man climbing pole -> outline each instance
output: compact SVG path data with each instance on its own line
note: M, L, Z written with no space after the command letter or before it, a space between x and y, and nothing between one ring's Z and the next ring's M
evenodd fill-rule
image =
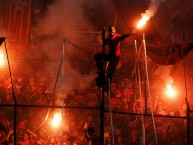
M120 42L126 38L133 36L134 32L121 35L117 33L115 28L114 26L110 26L109 29L109 33L107 37L105 37L105 29L103 29L102 33L103 49L102 53L97 54L96 53L94 57L98 67L98 76L96 79L96 85L100 88L105 82L105 87L107 91L108 89L108 81L106 80L110 79L110 83L112 80L113 74L118 64L120 59L121 51ZM104 62L108 62L108 68L106 73L104 67ZM105 52L105 48L108 48L108 53Z

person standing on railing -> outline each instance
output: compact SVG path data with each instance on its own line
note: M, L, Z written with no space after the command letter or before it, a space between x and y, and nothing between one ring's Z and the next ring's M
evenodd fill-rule
M122 35L118 34L114 26L110 26L109 29L109 33L107 37L105 37L105 29L103 29L102 33L103 47L103 53L95 54L95 56L94 57L98 67L98 74L99 74L103 71L104 71L103 65L105 61L108 62L107 76L107 80L110 79L110 83L112 81L112 77L115 70L119 62L121 54L121 47L120 42L126 38L133 36L134 32L133 30L133 32ZM106 53L105 49L108 48L108 53ZM108 82L105 83L108 84ZM99 78L98 80L100 80Z

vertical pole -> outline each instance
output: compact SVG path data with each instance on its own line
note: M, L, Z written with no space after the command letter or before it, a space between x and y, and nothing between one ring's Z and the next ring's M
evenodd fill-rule
M138 88L136 88L138 81L138 77L137 73L138 61L137 63L138 59L138 55L136 54L138 54L137 47L137 42L135 39L135 70L134 71L135 75L135 79L134 92L134 97L135 103L137 99L136 94L137 91L135 90ZM133 110L134 108L134 112L136 112L136 108L134 106Z
M144 110L145 108L145 114L147 114L147 98L146 85L146 80L147 82L146 77L144 77L144 99L145 103L144 101L145 105L144 103L145 107ZM145 41L145 33L143 33L143 48L146 49L146 47L145 44L146 46ZM146 52L145 51L145 53L146 53ZM145 63L145 65L146 65L146 64Z
M187 87L186 74L185 64L184 57L184 53L183 48L181 45L181 50L182 54L181 57L183 65L184 80L185 88L186 98L185 98L187 106L187 145L191 144L190 143L190 109L188 101L187 91ZM182 36L180 32L181 43L182 45Z
M187 106L187 111L186 116L187 114L187 145L190 145L190 110L187 98L185 98Z
M144 145L145 145L145 132L144 117L144 110L143 106L144 106L142 99L141 84L137 84L139 85L139 88L140 92L139 90L141 102L141 106L142 118L141 116L142 124L142 139L141 144ZM137 61L138 61L138 57L138 56L134 58L136 58L135 63L136 65L135 66L136 74L138 74L138 79L140 83L141 81L140 74L139 65ZM135 44L136 54L138 54L137 51L137 44L135 39ZM146 88L145 90L145 97L146 95ZM145 84L144 85L145 87Z
M4 40L5 47L7 60L9 70L10 80L11 80L12 94L14 102L14 144L18 143L17 142L17 131L16 133L17 129L17 101L15 95L14 87L13 82L11 71L9 59L8 53L6 45L6 40Z
M105 89L106 77L104 69L104 63L105 61L103 60L102 75L103 76L105 76L105 80L101 81L103 82L102 87L102 95L100 105L100 145L104 145L104 97ZM102 47L102 54L105 54L105 26L102 31L102 38L103 42Z
M151 112L152 116L153 126L155 137L156 145L158 145L157 135L155 123L154 114L152 104L152 99L150 91L149 75L148 73L147 60L146 48L145 39L145 33L143 33L143 42L144 46L143 44L144 49L145 59L145 64L146 76L146 80L147 84L145 85L147 85L148 93L149 100L151 108Z
M100 106L100 145L104 145L104 94L105 84L103 84L102 87L102 96Z
M14 103L14 145L17 144L17 103Z
M146 81L144 77L144 95L145 103L144 101L145 105L145 114L147 114L148 113L147 108L147 96L146 85Z

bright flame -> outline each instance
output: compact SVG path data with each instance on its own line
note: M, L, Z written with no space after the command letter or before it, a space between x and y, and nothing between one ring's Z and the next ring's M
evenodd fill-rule
M142 14L142 17L140 21L138 22L137 27L138 28L139 28L143 27L150 18L150 16L146 14Z
M56 127L59 126L60 122L62 119L61 114L57 113L55 115L54 113L54 118L52 124L55 128Z
M0 52L0 66L2 66L5 62L5 60L3 59L5 59L3 54L4 53Z
M171 85L167 86L168 95L173 97L174 95L175 97L175 92L171 86L169 86Z
M173 98L175 98L176 94L176 91L172 88L171 84L168 84L167 87L167 91L166 89L168 97Z

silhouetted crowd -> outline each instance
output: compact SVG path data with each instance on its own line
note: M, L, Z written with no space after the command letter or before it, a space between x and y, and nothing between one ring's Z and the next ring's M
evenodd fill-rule
M88 127L91 127L95 129L95 139L99 139L100 125L99 121L100 115L100 111L99 107L100 101L100 95L97 86L93 91L83 92L85 91L74 90L67 95L64 100L64 107L56 108L42 107L18 106L16 116L17 120L14 120L14 106L0 106L0 144L4 145L10 144L8 145L14 144L14 124L16 125L17 145L49 145L53 144L58 145L62 144L65 145L82 145L89 144L89 140L85 137L84 128L86 123ZM139 93L134 90L134 85L127 80L123 80L120 84L116 83L111 83L111 96L105 91L105 112L104 129L105 145L128 145L126 144L138 145L145 141L146 145L153 145L157 142L161 145L173 144L178 145L186 144L187 140L187 125L185 115L186 117L186 105L184 104L180 106L174 103L170 106L168 106L159 100L157 96L152 99L152 104L148 102L146 107L141 107L145 102L144 95L140 97ZM32 77L27 81L22 79L22 77L14 77L14 82L15 95L19 103L17 104L48 105L52 99L51 94L48 88L46 88L44 84L38 84L36 80ZM1 83L0 90L1 88L1 104L14 104L11 92L12 93L10 83L5 78ZM62 110L63 118L59 128L54 128L49 123L54 113L59 110ZM152 117L151 110L156 114L161 116L156 117ZM182 118L172 117L169 116L181 116ZM146 116L143 114L151 114ZM172 105L173 109L170 108Z

